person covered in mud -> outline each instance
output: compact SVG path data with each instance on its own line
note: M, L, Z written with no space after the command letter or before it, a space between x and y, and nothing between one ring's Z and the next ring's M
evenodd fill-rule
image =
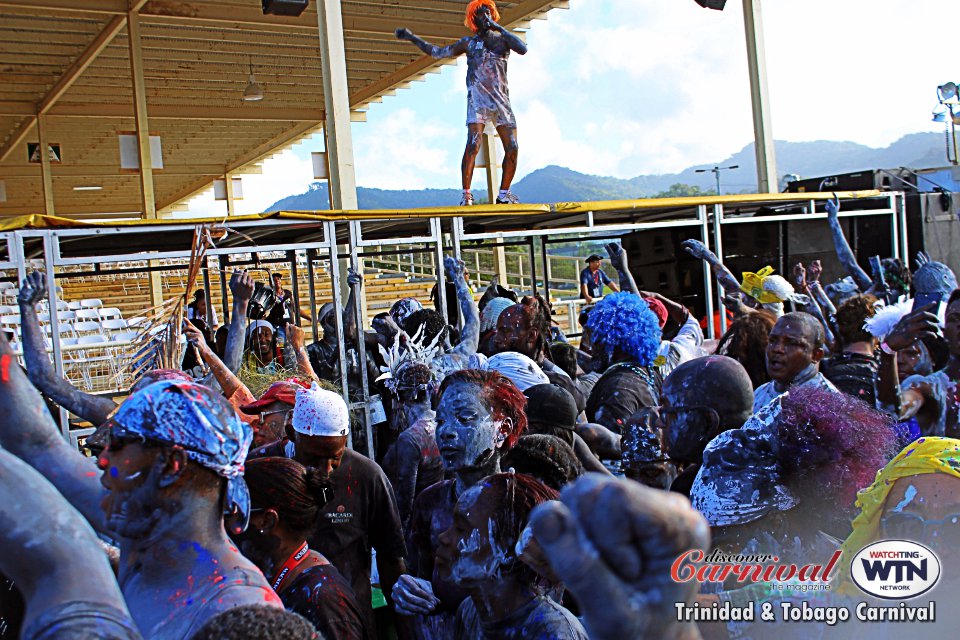
M0 619L0 637L45 640L92 638L107 640L139 640L141 636L132 619L107 557L92 528L79 512L68 504L54 486L31 467L7 451L0 448L0 518L5 524L0 530L0 574L12 580L19 591L5 590L0 596L3 612L12 618ZM14 593L22 594L26 602L15 602Z
M252 425L254 432L252 447L258 448L277 441L286 438L287 427L290 425L295 404L297 391L307 387L304 382L295 378L291 378L273 383L263 394L260 398L252 401L239 408L242 414L256 416L256 421Z
M341 338L336 325L336 307L331 301L322 305L317 313L318 322L323 332L322 338L306 347L310 364L319 379L338 385L341 385L340 346ZM363 397L361 364L357 349L358 326L356 313L357 297L363 283L363 276L350 268L348 271L347 282L350 292L341 314L344 340L344 347L347 358L348 388L352 399L358 400ZM374 358L365 351L364 365L367 369L368 380L372 383L379 374Z
M722 432L705 447L701 465L690 492L691 501L713 527L715 545L731 553L773 553L786 562L806 562L803 558L829 556L848 533L858 490L869 484L877 471L895 454L897 444L893 418L852 397L814 386L800 386L776 398L756 413L740 428Z
M603 374L594 386L586 406L586 416L589 422L599 424L617 434L622 434L627 419L642 408L658 406L662 379L655 363L661 340L661 333L657 317L642 298L631 293L615 293L607 296L591 310L587 323L593 344L593 359L601 363Z
M389 376L384 383L393 395L391 425L399 434L397 441L391 445L383 459L382 466L394 490L401 519L406 532L415 498L427 488L444 479L444 469L436 439L436 416L431 404L432 395L436 385L436 380L428 361L411 357L414 349L408 349L390 369Z
M303 466L287 457L255 458L247 463L244 477L250 490L252 510L248 531L235 537L242 552L260 568L287 609L307 618L325 638L360 640L368 638L361 611L350 585L338 570L318 551L310 548L307 539L313 535L324 507L333 497L332 489L320 470Z
M719 433L741 427L752 414L753 392L749 375L740 363L724 356L705 356L680 365L664 381L656 426L660 430L668 457L684 468L670 486L671 490L689 496L692 485L701 465L705 448ZM625 439L625 446L629 446L629 439Z
M553 384L537 384L523 390L527 400L525 412L528 420L528 433L533 434L542 434L557 437L571 447L579 461L586 470L607 474L609 473L581 436L576 432L578 412L574 399L564 388Z
M803 312L791 312L780 317L770 332L766 353L767 370L772 380L757 388L754 395L754 413L759 411L777 397L788 391L803 387L815 387L834 392L838 392L832 383L827 380L819 370L819 365L825 354L823 327L814 316Z
M583 410L586 403L586 399L580 389L569 375L549 359L551 334L551 314L549 303L540 295L532 297L525 297L518 303L507 308L498 316L495 335L493 340L495 355L504 352L514 352L519 353L534 361L540 367L550 383L559 385L569 392L577 403L578 412Z
M376 549L380 586L389 603L394 582L405 570L404 558L406 551L400 518L392 487L378 464L346 446L349 429L349 412L341 395L321 388L315 384L309 389L298 390L287 440L276 442L252 451L249 458L288 457L305 466L318 469L329 482L333 497L323 508L315 528L307 539L311 547L322 553L350 583L361 609L368 634L375 634L376 628L373 617L371 582L372 559L370 549Z
M159 381L131 395L109 421L106 447L95 464L64 440L49 416L40 396L19 369L11 366L8 381L0 386L0 399L7 413L0 430L0 445L46 476L97 531L120 542L118 582L138 628L146 637L187 638L213 616L232 607L255 603L282 606L259 570L234 547L227 536L223 519L227 516L234 532L244 530L249 512L249 495L242 477L244 459L253 434L224 399L206 387L186 382ZM5 338L0 337L0 352L4 358L14 358Z
M519 559L526 542L523 535L531 512L536 506L558 498L558 493L531 476L514 473L500 473L485 478L460 496L455 507L451 526L440 535L436 558L438 576L462 588L470 595L458 607L452 638L456 640L505 640L525 638L550 638L560 640L587 640L587 635L581 624L573 614L537 589L537 573Z
M518 154L517 125L510 101L507 79L507 63L511 51L521 55L527 54L527 47L521 39L499 24L500 14L493 0L472 0L466 7L465 25L474 33L452 44L442 47L428 43L406 28L398 28L395 33L398 39L410 42L425 54L437 59L454 58L466 53L467 61L467 119L468 137L461 164L463 194L460 206L474 205L471 187L476 158L479 152L484 128L487 123L495 126L503 145L504 153L500 190L496 198L496 204L516 204L520 200L509 190L516 171Z
M907 266L899 258L884 258L881 262L880 273L869 275L859 266L855 255L846 239L839 219L840 201L835 194L833 199L826 202L825 206L828 217L827 218L838 259L856 286L855 292L849 293L849 284L846 288L847 294L840 293L844 289L842 285L836 293L846 298L854 293L869 294L893 303L910 292L911 274ZM841 301L835 305L839 308Z
M416 498L410 528L410 575L400 576L395 589L395 609L403 615L416 616L421 635L436 638L452 638L454 613L468 593L437 574L434 557L440 535L452 525L455 506L459 497L487 476L499 473L502 456L513 446L526 429L525 398L518 388L506 377L496 372L470 369L451 374L441 383L437 408L437 440L446 473L454 476L429 488Z
M927 305L903 317L885 340L879 375L879 401L881 406L895 412L901 420L917 419L922 435L954 437L960 436L960 396L957 382L960 378L960 289L956 289L948 296L942 333L949 347L949 357L945 367L928 375L912 375L901 383L898 362L899 352L916 347L918 342L936 338L940 332L940 324L933 305Z

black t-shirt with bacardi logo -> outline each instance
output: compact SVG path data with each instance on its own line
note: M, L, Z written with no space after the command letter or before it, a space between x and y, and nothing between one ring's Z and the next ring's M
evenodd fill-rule
M346 448L339 466L331 475L333 497L322 510L317 530L308 540L310 547L320 552L337 568L350 584L368 624L368 629L374 629L370 578L372 561L371 548L376 549L379 557L403 558L407 553L397 504L391 484L379 465L362 455ZM289 441L279 441L251 451L249 458L277 456L292 457L293 447Z

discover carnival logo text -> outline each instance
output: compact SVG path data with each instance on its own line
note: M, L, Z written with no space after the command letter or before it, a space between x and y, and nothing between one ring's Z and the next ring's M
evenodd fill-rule
M903 602L877 606L864 602L853 603L832 597L814 596L812 601L798 601L797 596L809 592L829 592L835 585L830 584L842 553L836 550L826 563L800 565L779 563L779 557L767 555L729 555L715 550L706 555L701 550L692 550L678 556L670 569L674 581L767 583L772 591L783 594L772 601L750 602L740 607L723 598L704 603L675 602L677 621L692 622L733 621L768 621L825 623L828 627L854 618L863 622L927 622L936 620L936 604L933 600L914 607ZM905 540L884 540L865 546L850 561L850 578L859 589L869 596L886 600L907 600L929 592L941 577L941 563L936 554L925 546Z

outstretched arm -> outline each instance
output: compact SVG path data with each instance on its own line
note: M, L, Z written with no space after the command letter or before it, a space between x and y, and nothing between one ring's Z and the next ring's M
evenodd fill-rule
M715 276L726 292L739 292L742 285L713 252L708 249L702 242L693 239L683 241L682 245L685 250L696 258L702 259L708 263Z
M464 322L459 344L451 351L467 357L476 353L479 342L480 317L478 309L465 277L465 266L462 260L447 256L444 260L445 269L448 278L455 283L458 301Z
M838 214L840 207L839 199L835 195L833 200L827 201L826 206L828 217L828 223L832 234L836 252L841 263L849 275L853 278L860 290L865 292L873 286L872 280L864 270L858 265L854 254L845 237L838 218Z
M426 54L436 59L449 58L456 57L466 52L466 47L469 37L464 37L455 43L442 47L429 43L417 36L407 28L399 28L395 31L395 35L398 39L410 42Z
M27 605L23 628L27 629L37 622L38 616L72 603L83 603L111 609L130 629L134 626L107 558L90 526L53 486L36 471L7 451L0 450L0 521L6 523L0 529L0 546L5 550L0 556L0 573L10 578L23 594ZM118 637L109 632L108 627L98 628L87 628L92 637Z
M65 379L57 375L48 357L35 305L47 295L46 279L43 273L33 272L23 280L18 297L18 301L21 312L21 328L25 363L30 381L38 389L59 405L97 427L104 422L117 405L111 399L86 393L78 389Z
M635 293L639 293L639 289L628 266L627 253L620 244L615 242L605 245L611 264L617 271L621 289L625 292ZM584 284L580 287L584 290Z
M223 362L230 371L235 372L239 371L242 365L245 337L247 307L255 289L255 280L246 270L236 270L232 273L229 285L233 298L233 303L231 319L224 355Z
M189 343L197 348L200 357L210 370L210 374L219 386L224 396L229 398L245 385L240 380L210 348L200 330L189 321L183 321L183 332Z
M0 382L0 404L5 412L0 424L0 447L15 455L45 476L60 492L88 521L97 531L105 531L100 501L105 491L99 482L100 475L93 459L87 458L65 440L52 420L42 398L18 366L8 366L6 381ZM0 358L12 363L14 356L5 336L0 333Z

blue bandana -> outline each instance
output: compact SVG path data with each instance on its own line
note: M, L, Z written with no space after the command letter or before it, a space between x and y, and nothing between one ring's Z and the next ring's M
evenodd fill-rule
M182 448L190 459L228 479L226 497L225 514L239 514L242 530L246 528L250 510L249 492L243 479L244 463L253 435L249 425L240 420L234 409L223 397L207 387L195 383L175 381L161 381L148 386L130 396L120 407L111 419L111 433L116 436L135 436L151 442Z

